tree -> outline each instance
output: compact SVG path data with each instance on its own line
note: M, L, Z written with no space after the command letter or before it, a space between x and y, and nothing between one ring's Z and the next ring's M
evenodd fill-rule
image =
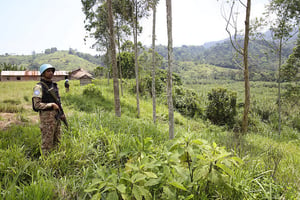
M153 111L153 119L154 125L156 122L156 99L155 82L155 50L155 46L156 28L156 4L157 2L155 1L152 7L153 11L153 17L152 40L152 93Z
M112 64L113 74L113 82L114 94L114 98L115 112L116 116L120 117L121 115L121 109L119 93L118 73L118 71L116 59L116 54L115 39L113 17L112 8L112 4L111 0L107 0L108 12L108 17L110 38L110 48Z
M167 22L168 44L168 68L167 87L168 106L169 120L169 139L173 139L174 137L174 111L173 107L172 90L172 74L173 54L173 47L172 28L172 1L170 0L166 0L166 4Z
M283 62L282 59L282 50L285 43L294 35L294 31L295 27L299 24L299 16L300 12L298 9L300 6L300 1L298 0L293 1L283 0L273 0L267 7L267 11L265 15L265 24L269 27L273 40L271 45L277 54L278 60L278 80L277 78L278 86L278 130L279 136L281 133L281 78L281 66ZM272 19L268 22L266 19Z
M86 16L85 23L85 29L90 32L90 36L96 38L96 43L92 46L99 51L106 51L106 57L110 51L110 55L113 73L114 96L115 100L115 110L116 116L121 116L121 110L119 94L118 77L118 72L116 62L115 38L114 31L114 26L112 4L112 0L107 0L107 2L91 0L81 0L83 7L83 11ZM109 60L107 56L105 60L106 60L107 67L109 70Z
M91 34L88 35L96 40L92 47L101 52L105 52L104 59L104 64L106 65L107 69L107 76L108 82L109 84L110 73L110 69L109 64L110 66L109 51L109 41L108 20L108 16L106 2L100 1L98 5L98 1L92 0L81 0L83 7L83 11L85 15L86 16L84 21L85 23L85 30Z
M296 46L293 50L293 52L288 58L288 59L284 65L282 66L281 71L282 77L282 81L286 81L290 82L294 81L297 84L299 81L299 77L297 76L300 71L300 32L298 32L298 37Z
M138 27L137 28L138 22L138 5L137 0L133 0L134 10L132 14L133 28L134 45L135 59L135 68L136 86L136 93L137 111L137 116L139 119L140 113L139 96L139 81L138 64L138 52L137 41L137 37L138 31L137 33Z
M139 75L138 68L139 70L138 63L138 40L137 38L140 31L141 33L141 28L138 23L140 18L147 17L149 14L149 9L150 9L153 2L153 0L131 0L132 9L131 16L131 22L133 30L134 43L135 61L135 67L136 83L136 87L137 113L137 117L141 116L140 115L139 96Z
M121 94L123 97L123 90L122 69L122 65L120 65L121 61L121 56L120 58L122 48L121 47L123 39L127 36L131 35L129 26L128 13L127 14L128 8L128 0L122 0L121 2L119 1L115 1L116 17L116 31L117 35L118 53L118 58L120 62L118 62L119 76L120 78Z
M45 49L45 54L50 54L51 53L51 49Z
M247 132L248 126L248 116L250 108L250 86L249 79L248 58L248 47L249 43L250 23L250 22L251 0L247 0L246 4L239 0L232 0L232 2L229 16L228 18L224 17L227 22L226 29L226 30L229 35L230 40L232 45L238 54L242 55L243 59L244 80L245 94L244 107L243 118L242 127L242 131L244 134ZM246 10L245 25L245 29L243 46L241 46L238 39L237 26L237 21L235 17L234 19L234 11L235 5L236 3L240 3ZM230 27L234 29L234 34L230 31Z
M285 110L290 111L292 110L300 104L300 87L299 83L300 79L299 75L300 71L300 34L298 31L298 37L296 46L293 50L293 53L290 55L285 64L282 65L281 70L281 80L289 83L285 85L286 89L286 90L283 95L283 106L285 106ZM289 119L294 117L292 117L295 112L284 112L288 114Z

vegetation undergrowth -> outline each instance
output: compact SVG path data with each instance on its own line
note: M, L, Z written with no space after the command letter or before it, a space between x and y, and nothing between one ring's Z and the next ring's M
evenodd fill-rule
M253 123L250 134L242 136L240 140L236 141L234 129L218 126L199 118L187 118L176 112L175 116L176 126L176 136L174 140L168 140L167 107L162 104L157 107L158 121L154 125L151 119L152 113L151 98L141 98L141 118L136 119L134 103L136 99L127 90L121 98L122 106L122 118L117 118L113 113L113 96L112 87L103 81L93 85L81 87L76 81L71 86L71 91L66 94L62 90L61 94L70 126L69 130L63 129L63 135L60 146L47 157L40 156L40 134L38 125L15 126L1 132L0 137L0 189L1 199L295 199L299 198L300 163L299 150L299 133L295 129L284 127L281 138L277 136L271 124L262 121L259 115L253 114L251 118ZM85 89L97 96L84 94Z

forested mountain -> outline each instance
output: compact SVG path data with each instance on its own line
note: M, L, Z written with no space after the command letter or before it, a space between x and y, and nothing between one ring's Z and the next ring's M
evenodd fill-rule
M198 62L202 64L208 64L226 68L238 69L241 58L237 57L236 53L231 44L229 40L226 40L218 42L208 43L202 46L188 46L184 45L180 47L174 47L174 59L177 61L189 61ZM275 51L271 48L269 43L261 40L252 40L249 47L250 57L250 68L261 71L274 71L278 68L277 61ZM284 61L291 54L296 42L296 39L292 39L284 46L283 51L283 55ZM160 55L162 55L166 60L167 56L167 47L161 45L156 47L156 49ZM239 42L242 43L242 40Z

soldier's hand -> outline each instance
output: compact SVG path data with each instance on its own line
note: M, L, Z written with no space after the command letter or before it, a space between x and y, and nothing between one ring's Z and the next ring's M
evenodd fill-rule
M53 103L52 102L52 106L54 110L58 110L59 108L59 106L57 104Z

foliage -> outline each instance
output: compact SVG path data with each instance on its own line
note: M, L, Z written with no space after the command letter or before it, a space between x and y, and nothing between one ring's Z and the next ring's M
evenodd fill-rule
M24 71L25 69L25 67L21 66L23 65L19 66L17 64L5 63L0 63L0 72L3 71Z
M175 110L176 110L182 114L187 116L196 118L197 117L202 116L203 112L201 107L200 106L200 99L197 94L193 90L185 88L186 87L180 86L175 86L174 89L173 99L173 103Z
M300 35L298 32L298 37L296 46L293 50L293 52L288 58L286 62L281 68L281 77L282 81L285 81L296 84L300 81L298 74L299 76L300 66ZM292 87L292 83L290 86ZM290 89L292 89L291 87Z
M93 84L90 84L86 85L83 91L83 95L89 97L97 97L95 98L99 97L98 98L102 96L101 90Z
M166 91L167 71L161 69L156 71L155 80L155 84L156 94L157 96L164 95L165 91ZM143 95L145 95L150 94L152 98L152 73L148 71L148 75L143 76L139 82L139 92ZM172 76L173 85L176 86L180 86L182 85L182 81L179 75L175 73L173 73ZM136 86L132 87L131 91L134 92L136 91Z
M131 79L135 77L134 64L134 52L121 52L119 56L117 56L117 60L119 64L122 69L122 78L127 79Z
M221 88L216 88L218 89L213 89L208 95L209 104L206 109L206 116L212 123L220 125L227 125L231 127L232 127L235 122L235 117L237 113L236 109L236 105L237 97L235 92L227 91L227 89Z
M293 199L299 199L300 161L299 132L287 125L283 126L282 137L278 138L272 130L272 120L268 123L257 120L257 132L250 132L241 139L240 144L236 144L233 138L234 133L221 127L216 126L199 118L187 118L175 114L175 118L180 122L176 124L176 135L174 140L168 140L167 121L162 117L167 115L167 109L165 105L159 104L157 108L158 118L157 123L153 124L151 118L151 99L141 98L142 117L138 118L133 114L135 97L126 90L122 99L122 117L118 118L112 112L113 98L111 85L107 85L105 80L98 80L94 82L95 91L101 91L102 97L92 97L83 95L84 88L74 81L73 89L68 93L62 91L61 96L71 129L64 130L59 148L50 153L48 157L40 156L40 133L38 124L27 124L0 131L0 199L143 199ZM261 108L267 102L273 102L272 98L276 92L270 83L257 83L253 83L253 94L257 102L257 108ZM202 98L201 105L206 105L208 93L219 84L225 87L236 90L240 94L242 82L228 82L224 81L197 85L198 95ZM15 85L15 91L19 93L21 102L25 101L22 97L32 91L33 83L2 83L1 91L6 91L7 85ZM8 93L6 99L13 99L13 94ZM261 101L264 97L268 100ZM1 101L5 100L1 95ZM63 82L58 84L63 86Z
M149 51L144 51L140 54L138 58L139 64L139 65L141 68L140 73L143 74L147 74L151 72L152 70L152 49L147 50ZM163 60L162 56L155 52L155 64L156 71L161 68Z

